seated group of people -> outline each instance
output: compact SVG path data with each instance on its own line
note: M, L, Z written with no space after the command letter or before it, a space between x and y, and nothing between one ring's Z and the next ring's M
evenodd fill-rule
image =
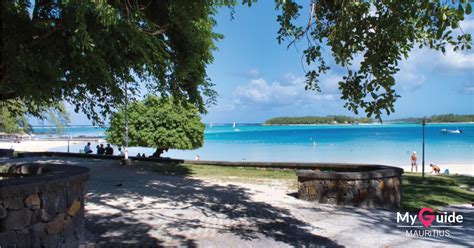
M114 155L114 151L113 147L109 144L108 143L106 147L102 144L96 146L97 152L96 154L101 155ZM86 154L90 154L94 152L92 151L91 147L91 143L89 141L85 147L84 146L84 151ZM119 154L117 155L123 155L123 153L120 147L118 149Z

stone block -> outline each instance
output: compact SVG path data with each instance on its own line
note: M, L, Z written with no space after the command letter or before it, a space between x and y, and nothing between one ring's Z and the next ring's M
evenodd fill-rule
M76 199L69 208L67 212L67 213L69 216L73 216L80 210L81 206L81 202L77 199Z
M0 206L0 220L5 218L7 215L7 210L2 206Z
M51 221L52 219L51 215L50 215L43 209L39 209L41 210L34 211L32 218L32 223L38 223L42 222L45 223Z
M316 194L316 189L314 185L309 185L308 188L308 194L311 196L315 196Z
M31 217L33 212L29 209L28 208L24 208L20 210L9 210L6 217L2 222L2 228L9 229L21 229L27 227L31 222Z
M31 194L25 198L24 202L29 209L35 210L40 209L41 203L40 196L39 198L38 194Z
M32 237L31 235L32 244L35 247L41 247L41 245L47 236L46 231L46 224L44 223L37 223L32 226L30 230Z
M58 213L62 213L66 212L68 207L67 200L67 194L65 189L63 189L55 192L51 192L43 193L40 195L42 207L46 211L48 215L52 216L56 216Z
M24 206L23 198L21 197L11 197L13 198L8 198L4 199L4 205L6 209L11 209L18 210L23 208Z
M47 226L46 230L48 234L57 234L63 231L66 223L66 219L65 218L66 216L63 212L62 214L58 214L54 219L54 220L48 223Z
M16 232L12 230L6 230L8 231L0 232L0 246L3 247L15 247L17 243L17 239Z

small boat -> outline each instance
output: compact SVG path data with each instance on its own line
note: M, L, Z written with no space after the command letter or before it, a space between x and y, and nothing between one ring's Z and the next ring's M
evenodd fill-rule
M450 130L445 128L440 130L442 131L441 132L445 133L454 134L461 134L462 132L463 131L458 129L454 130Z
M236 127L236 123L234 122L233 121L233 126L231 127L235 128Z

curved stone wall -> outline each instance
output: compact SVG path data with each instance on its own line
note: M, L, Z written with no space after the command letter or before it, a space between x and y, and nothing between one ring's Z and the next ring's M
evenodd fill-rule
M16 166L0 166L4 178L0 182L0 247L78 247L84 236L84 186L89 177L89 169L77 166L28 164Z
M296 173L298 177L298 194L300 199L322 203L339 205L363 207L372 208L376 207L383 208L400 208L402 199L401 192L401 176L403 173L403 169L394 167L378 165L331 164L327 164L313 170L297 170Z

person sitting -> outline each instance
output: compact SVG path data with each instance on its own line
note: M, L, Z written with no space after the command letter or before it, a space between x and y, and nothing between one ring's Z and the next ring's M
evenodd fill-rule
M89 141L86 146L84 148L84 153L87 154L93 153L92 149L91 148L91 144Z
M118 150L118 155L120 156L124 156L125 155L124 152L123 152L121 147L119 147Z
M107 147L105 149L105 155L113 155L114 151L112 147L111 148L110 144L107 144Z
M144 154L143 152L142 157L146 157L145 152Z
M430 166L432 169L431 173L439 174L440 172L440 167L436 165L432 164L430 164Z
M105 153L105 149L103 144L100 144L99 149L98 147L97 154L100 155L104 155Z
M139 153L135 156L137 157L141 157L141 154Z

